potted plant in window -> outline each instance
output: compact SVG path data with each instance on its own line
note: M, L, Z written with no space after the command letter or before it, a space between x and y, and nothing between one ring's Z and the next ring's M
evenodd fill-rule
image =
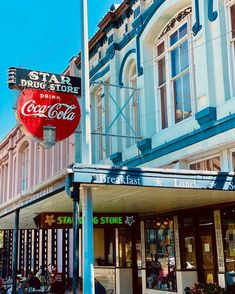
M196 283L191 287L186 287L185 290L185 294L224 294L225 292L225 290L221 288L218 284L215 283L211 284L213 283L206 284L208 283Z

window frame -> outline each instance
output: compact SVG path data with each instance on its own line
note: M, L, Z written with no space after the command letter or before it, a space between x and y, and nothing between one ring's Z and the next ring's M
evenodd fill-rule
M166 215L162 216L153 216L148 218L144 221L144 225L145 247L145 252L146 274L146 288L150 290L156 290L172 292L172 293L177 292L178 285L177 284L177 279L175 279L175 284L171 283L173 288L175 285L175 289L165 289L158 285L157 288L153 288L149 287L148 283L147 270L151 269L152 267L148 267L147 265L148 261L147 252L150 251L150 244L156 244L156 251L155 253L157 260L164 259L168 258L168 272L166 277L168 276L170 272L170 268L173 268L173 271L176 275L176 242L174 232L175 232L175 228L174 217L171 215ZM173 239L169 240L173 242L173 251L174 264L170 266L170 258L173 256L167 256L167 254L165 254L161 259L159 256L158 247L157 247L159 243L159 233L163 224L165 226L165 230L170 231L170 229L172 234L172 238ZM148 242L147 233L148 235L147 231L151 231L150 230L155 231L154 236L154 243ZM172 230L170 228L170 224L169 226L170 221L172 226ZM162 268L166 267L162 263ZM158 222L161 223L158 228ZM165 221L169 222L167 223L169 224L165 224ZM167 246L165 247L170 246L172 245L166 245ZM152 261L154 260L152 256ZM147 249L149 246L149 250Z
M222 161L223 159L221 154L219 153L217 153L206 157L201 158L188 163L188 169L191 170L190 167L190 166L194 164L201 163L201 162L209 160L213 158L219 157L220 161L220 167L222 172ZM203 170L206 171L211 171L209 170Z
M26 144L23 149L23 150L20 151L21 155L21 164L20 168L21 172L21 191L24 191L28 189L29 187L29 145L27 142Z
M127 87L123 90L124 96L123 94L122 102L125 106L123 110L125 117L123 121L125 133L127 137L124 143L124 148L128 148L134 145L138 140L137 138L133 138L139 136L140 132L140 111L139 107L140 103L140 92L138 89L138 82L137 65L135 59L131 59L128 63L127 67L125 69L125 80ZM129 122L127 123L125 122L125 118ZM134 129L135 135L133 132Z
M135 92L130 102L130 119L131 125L133 128L137 136L139 133L139 107L138 90L135 90ZM134 89L135 88L137 88L137 75L136 64L133 60L133 62L130 67L129 74L129 86ZM137 140L138 139L133 139L131 145L135 143Z
M230 86L231 98L234 97L235 97L235 36L233 39L232 36L232 32L231 13L231 8L234 4L235 6L235 0L225 0L225 9L227 32L228 32L227 37L227 41L228 45L227 46L228 54L228 58L231 60L228 60L229 70L229 76Z
M98 134L103 133L104 124L103 121L103 114L104 110L102 102L102 87L99 87L96 91L94 97L95 95L95 132L100 133ZM105 158L104 149L103 135L94 135L96 136L95 141L97 143L96 148L96 160L99 161L103 160Z
M161 35L165 28L159 33L157 38L154 43L153 49L154 59L154 69L155 88L156 106L157 117L157 130L163 131L169 128L180 124L188 119L192 118L193 114L197 111L196 101L195 86L195 76L193 66L193 50L192 33L190 28L192 27L192 11L180 21L176 23L175 26L162 36ZM189 75L190 94L191 102L191 114L189 117L185 118L178 122L175 121L175 105L174 96L173 81L176 77L181 76L188 71ZM171 57L170 55L173 49L186 40L188 40L188 68L183 71L178 75L173 78L171 76L172 70L171 61ZM162 125L162 118L161 97L159 87L158 61L165 57L166 93L166 103L167 107L166 111L167 117L167 127L163 128ZM170 43L170 36L182 27L187 22L187 34L171 46ZM158 57L157 52L157 47L164 41L164 51ZM177 16L179 12L170 19L172 20ZM168 24L171 22L169 20Z

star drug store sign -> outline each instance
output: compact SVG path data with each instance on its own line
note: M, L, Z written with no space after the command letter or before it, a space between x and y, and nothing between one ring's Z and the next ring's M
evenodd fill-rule
M39 141L44 141L45 133L46 128L50 132L54 132L55 142L62 140L70 136L76 129L80 121L81 113L77 97L81 95L81 78L55 74L32 70L10 67L8 73L8 85L10 89L21 90L17 103L16 118L20 123L23 132L35 138Z

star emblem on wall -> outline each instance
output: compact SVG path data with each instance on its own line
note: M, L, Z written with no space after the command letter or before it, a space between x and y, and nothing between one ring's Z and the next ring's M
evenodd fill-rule
M155 181L156 186L162 186L162 180L159 178L157 178L153 181Z
M54 223L56 222L54 218L54 215L46 215L46 218L45 223L46 223L50 226Z
M130 226L135 223L134 217L132 216L128 217L130 216L126 216L125 224L129 225Z

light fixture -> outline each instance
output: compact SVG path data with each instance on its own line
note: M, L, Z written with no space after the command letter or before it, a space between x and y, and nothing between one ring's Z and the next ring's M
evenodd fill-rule
M43 129L43 141L39 144L46 149L48 149L54 146L56 142L55 140L56 138L56 127L50 126L44 126Z

